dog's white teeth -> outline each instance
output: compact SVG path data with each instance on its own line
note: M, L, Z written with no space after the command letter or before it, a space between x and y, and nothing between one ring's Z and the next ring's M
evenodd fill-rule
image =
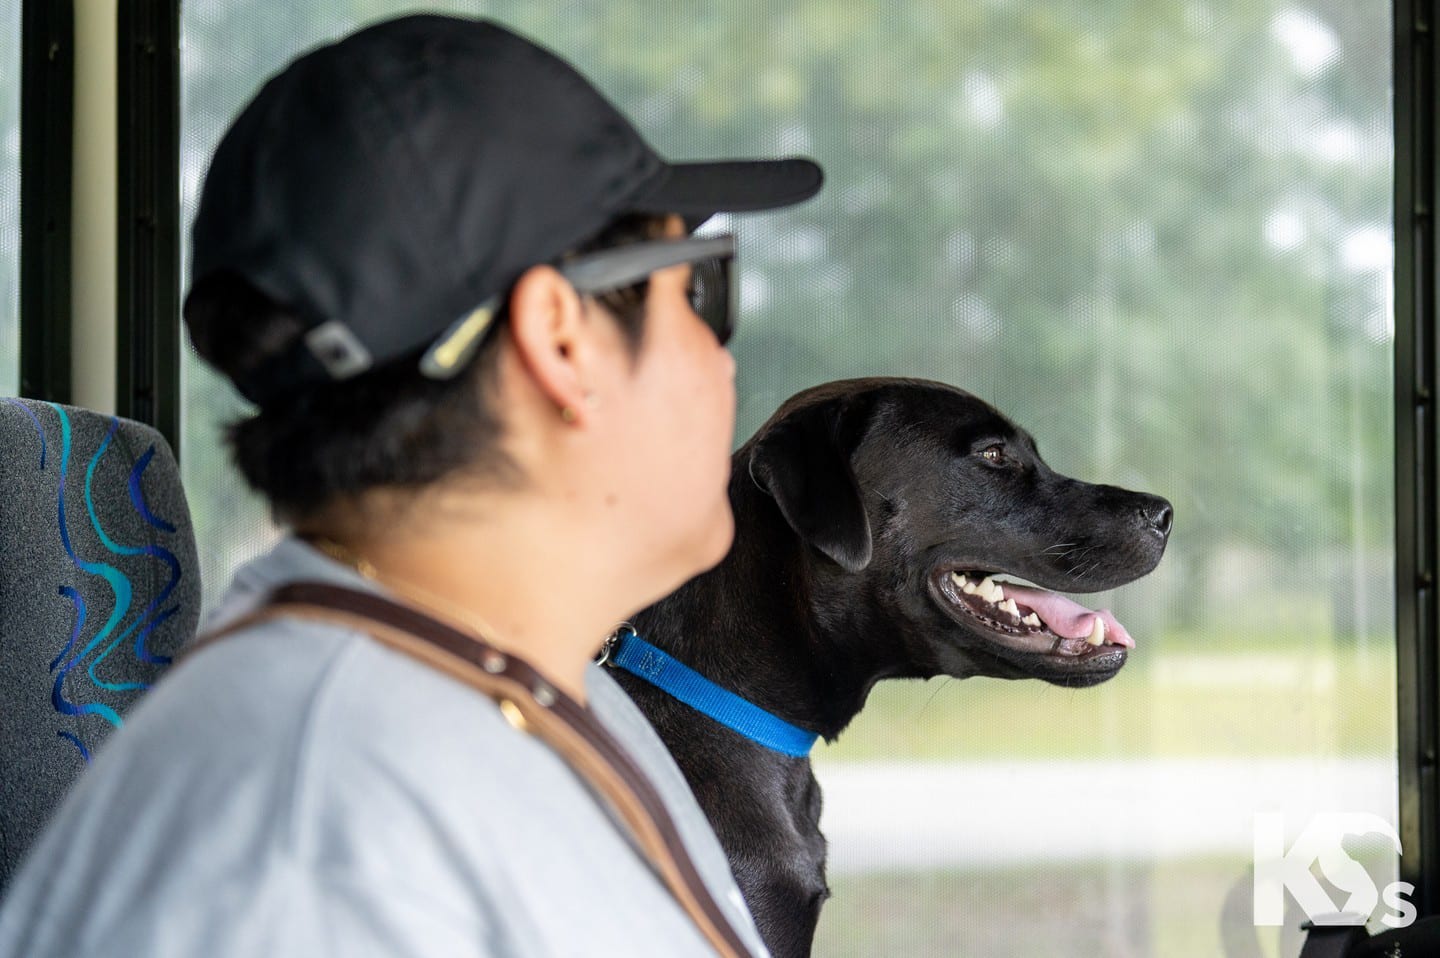
M999 603L998 608L1002 611L1006 612L1019 619L1019 614L1017 605L1013 600L1006 598L1003 602Z
M986 601L997 605L1004 597L1002 589L995 583L991 577L987 576L977 587L977 593Z
M1098 616L1094 620L1094 624L1091 632L1086 641L1092 646L1098 647L1104 643L1106 635L1105 621Z
M1022 623L1028 626L1037 628L1041 627L1042 623L1037 614L1032 612L1022 619Z
M964 594L971 595L976 594L977 590L975 586L968 577L957 571L952 573L952 580L961 590Z

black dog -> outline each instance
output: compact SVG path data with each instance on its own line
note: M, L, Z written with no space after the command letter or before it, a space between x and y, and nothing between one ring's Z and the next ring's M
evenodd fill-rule
M874 378L829 383L794 396L734 456L729 490L737 526L734 547L723 563L635 617L637 633L709 679L792 724L833 740L862 708L871 688L881 679L986 676L1041 679L1071 688L1093 685L1116 675L1133 643L1109 613L1092 612L1044 589L1090 592L1125 584L1151 571L1162 557L1171 525L1171 507L1163 498L1077 481L1052 472L1039 457L1032 438L985 403L961 390L934 382ZM827 896L820 792L808 761L757 744L618 668L617 676L669 746L715 830L765 941L776 958L809 955L820 907ZM1024 577L1043 589L993 582L1000 573Z

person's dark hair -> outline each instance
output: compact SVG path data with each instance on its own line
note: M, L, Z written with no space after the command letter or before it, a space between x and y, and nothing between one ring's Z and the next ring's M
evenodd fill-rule
M497 446L502 419L485 397L485 386L493 380L506 311L502 309L469 367L450 380L433 380L418 372L418 354L343 381L307 390L228 425L225 439L247 484L267 498L277 518L294 523L336 500L380 487L416 489L462 471L470 477L513 486L523 481L517 467ZM235 380L306 332L302 319L234 273L218 273L199 279L185 302L184 315L197 354ZM596 298L615 316L634 357L643 342L646 281ZM663 232L665 218L641 215L624 217L573 251L574 255L656 237Z

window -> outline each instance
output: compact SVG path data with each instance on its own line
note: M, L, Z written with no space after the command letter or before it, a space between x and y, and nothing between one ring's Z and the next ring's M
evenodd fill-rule
M0 395L15 395L18 389L19 375L19 319L20 75L21 0L0 0L0 60L15 66L0 75Z
M983 679L883 684L839 744L818 752L834 895L822 915L817 955L1218 955L1222 925L1276 950L1279 931L1252 928L1244 890L1257 811L1285 812L1292 839L1313 813L1330 807L1396 818L1393 592L1390 7L1379 0L988 3L736 2L696 9L648 0L599 4L435 4L496 17L564 53L621 104L662 152L675 157L807 152L826 165L828 185L815 202L779 213L737 219L743 316L736 339L742 440L795 390L857 374L923 376L955 383L994 403L1035 435L1050 465L1073 476L1166 495L1177 509L1169 553L1154 575L1092 602L1113 607L1140 647L1112 682L1088 691ZM205 161L224 125L262 79L301 49L358 26L325 6L187 0L184 6L182 185L187 224ZM236 563L274 535L218 450L217 426L240 407L193 361L186 381L186 475L213 597ZM1379 887L1394 879L1394 853L1375 847L1363 855Z

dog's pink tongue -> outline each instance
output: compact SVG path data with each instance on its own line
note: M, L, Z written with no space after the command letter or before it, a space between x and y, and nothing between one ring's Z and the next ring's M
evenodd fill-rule
M1046 590L1020 586L1006 582L1002 584L1005 596L1034 611L1052 632L1061 637L1075 639L1088 637L1094 629L1094 622L1097 617L1105 622L1107 642L1129 648L1135 648L1134 640L1109 610L1091 610L1065 597Z

